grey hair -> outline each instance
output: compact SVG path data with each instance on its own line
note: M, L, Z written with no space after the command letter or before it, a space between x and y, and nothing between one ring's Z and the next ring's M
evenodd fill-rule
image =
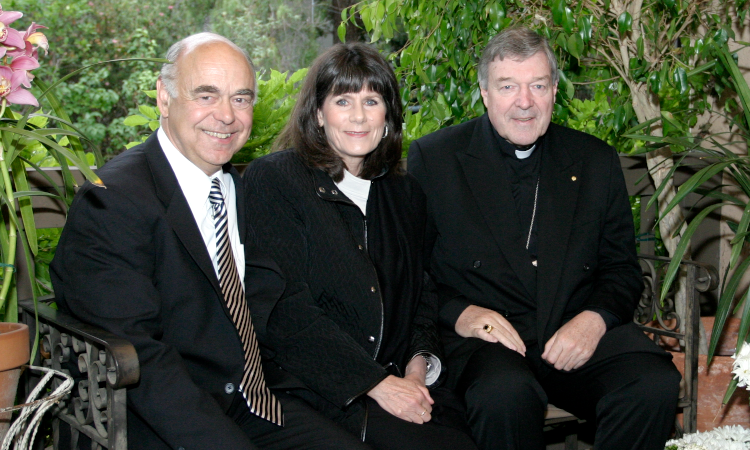
M512 60L522 62L542 51L549 61L551 81L554 86L559 80L557 60L546 38L526 27L515 27L504 30L492 38L483 52L478 69L478 81L481 89L487 89L490 64L497 59L501 61L507 57Z
M201 32L187 37L173 44L168 50L165 57L170 62L162 65L160 72L160 78L166 90L171 98L176 98L178 94L176 83L178 72L176 63L178 58L188 54L200 46L216 42L221 42L228 45L242 54L251 68L255 93L253 104L257 101L259 94L254 65L248 53L230 40L218 34L207 32Z

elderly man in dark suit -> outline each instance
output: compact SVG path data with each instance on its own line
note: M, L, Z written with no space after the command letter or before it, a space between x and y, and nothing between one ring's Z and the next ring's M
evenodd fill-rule
M142 144L116 157L98 172L107 189L85 184L75 198L52 265L52 279L58 304L75 316L129 340L137 351L141 369L141 380L128 391L128 436L130 449L353 449L368 448L329 420L282 391L271 390L269 372L263 370L247 301L295 294L295 288L286 285L276 265L244 245L245 230L242 184L229 161L250 135L256 88L254 69L248 55L229 40L215 34L203 33L186 38L171 47L157 84L157 102L162 114L161 128Z
M673 425L680 377L666 352L659 349L632 323L633 311L643 286L635 252L633 222L617 152L597 138L550 123L558 82L557 62L546 40L527 28L513 28L496 35L485 49L479 68L479 83L487 114L463 124L441 130L412 143L407 167L421 183L428 200L428 248L431 272L441 287L440 321L449 367L449 382L466 401L474 435L482 449L544 449L542 428L548 401L596 424L595 449L662 449Z

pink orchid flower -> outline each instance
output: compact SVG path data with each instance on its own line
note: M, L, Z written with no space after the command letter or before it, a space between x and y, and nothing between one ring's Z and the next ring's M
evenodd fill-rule
M47 27L32 22L31 26L27 30L23 36L28 48L29 44L35 48L39 48L43 49L46 55L49 49L49 44L46 36L43 33L36 31L41 28L46 30Z
M48 51L49 45L46 36L42 33L36 30L42 28L46 29L47 27L33 23L22 36L24 40L24 46L14 49L8 49L7 54L14 57L21 56L27 56L38 60L38 55L37 48L42 48L46 54ZM0 58L2 58L6 52L0 49Z
M27 56L18 56L13 58L10 67L13 72L23 72L24 78L21 84L27 88L31 88L31 80L33 79L33 75L28 72L29 71L41 67L36 58L31 57Z
M0 6L0 43L8 47L23 48L25 47L25 43L21 33L14 29L9 27L9 25L23 16L22 12L12 11L3 11Z
M22 84L28 80L26 73L22 70L14 71L9 67L5 66L0 66L0 98L4 100L9 104L30 105L37 107L39 106L37 99L29 92L22 88Z

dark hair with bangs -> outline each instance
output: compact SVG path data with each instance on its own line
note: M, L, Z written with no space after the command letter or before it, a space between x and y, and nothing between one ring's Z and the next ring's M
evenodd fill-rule
M362 169L358 176L364 179L372 179L381 173L385 167L390 171L396 171L402 150L402 108L397 81L392 69L378 51L362 43L336 44L315 60L309 70L289 121L274 145L274 151L294 146L296 151L310 167L323 169L336 183L343 179L345 165L341 157L331 148L323 128L318 123L317 115L328 96L359 92L368 89L381 95L386 107L386 124L388 132L375 149L364 158Z

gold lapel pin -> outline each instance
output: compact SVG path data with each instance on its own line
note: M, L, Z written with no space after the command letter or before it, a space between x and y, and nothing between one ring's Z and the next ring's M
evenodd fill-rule
M572 176L572 181L576 181L577 179L577 177L576 176Z

